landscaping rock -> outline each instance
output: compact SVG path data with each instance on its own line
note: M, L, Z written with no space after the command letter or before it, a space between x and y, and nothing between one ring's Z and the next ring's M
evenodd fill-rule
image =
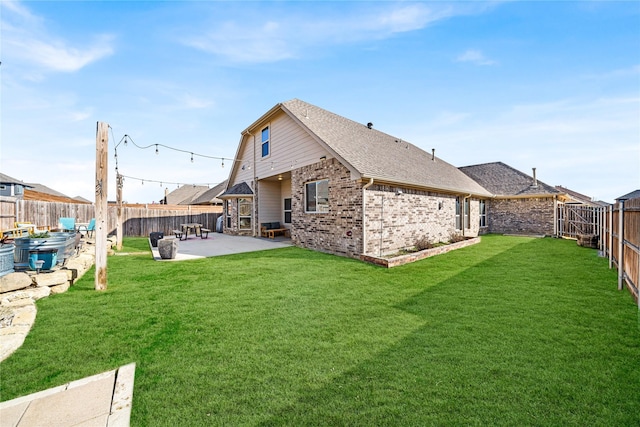
M175 259L177 253L178 245L178 241L174 238L164 238L159 240L158 241L158 253L162 259Z
M63 284L52 286L50 287L51 293L52 294L58 294L66 292L69 288L70 286L70 282L66 282Z
M27 274L15 272L14 273L10 273L0 278L0 293L4 293L26 288L32 285L32 280Z
M56 286L66 284L68 284L69 280L67 272L62 270L58 270L50 273L41 273L34 276L35 283L39 286Z

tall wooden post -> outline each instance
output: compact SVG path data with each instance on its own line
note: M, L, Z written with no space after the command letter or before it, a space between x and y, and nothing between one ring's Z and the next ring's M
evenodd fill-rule
M122 249L123 231L123 219L122 198L123 180L123 176L118 173L116 177L117 193L116 191L117 207L117 220L116 237L117 241L116 245L118 251Z
M624 290L624 269L625 265L624 260L624 202L622 199L619 203L619 218L618 241L618 290Z
M101 122L97 122L96 145L96 167L95 190L95 214L96 218L95 241L95 290L107 290L107 244L108 222L108 203L107 199L108 191L107 185L108 179L108 124Z

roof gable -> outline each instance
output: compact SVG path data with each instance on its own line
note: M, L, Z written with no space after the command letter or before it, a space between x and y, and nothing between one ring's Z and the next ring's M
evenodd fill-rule
M234 185L218 197L220 198L240 196L253 196L253 192L246 182L241 182Z
M387 182L445 191L483 196L492 196L488 191L450 164L408 142L297 99L281 103L281 108L319 141L325 144L328 150L333 153L348 168L356 171L362 178L372 178Z

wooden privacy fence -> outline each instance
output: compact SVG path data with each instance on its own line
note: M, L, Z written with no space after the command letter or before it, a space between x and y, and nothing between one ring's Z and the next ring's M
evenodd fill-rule
M640 309L639 287L640 283L640 198L636 198L617 203L606 208L601 214L601 222L600 245L603 254L609 258L609 264L610 268L616 267L618 271L618 289L622 290L625 284L636 300Z
M137 237L148 236L152 232L162 232L166 235L171 234L172 230L180 228L180 224L187 223L199 223L211 230L215 230L218 217L222 215L222 206L169 205L152 204L148 205L123 205L123 236L130 237ZM57 228L59 218L64 217L75 218L77 222L86 222L95 217L94 204L80 204L26 200L20 200L10 197L0 198L1 216L0 228L4 230L14 227L14 222L30 222L40 227ZM109 203L108 210L108 234L115 234L117 225L117 206Z

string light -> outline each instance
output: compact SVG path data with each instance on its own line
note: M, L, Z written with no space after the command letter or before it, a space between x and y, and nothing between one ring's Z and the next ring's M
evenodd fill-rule
M144 183L157 183L161 186L168 185L174 185L178 188L186 185L195 187L204 186L211 188L216 186L221 183L212 183L208 182L202 183L195 183L189 182L191 183L181 182L172 182L156 180L144 178L135 177L126 175L119 174L120 177L135 181L140 181L144 186Z
M191 153L191 163L195 162L194 161L193 153Z
M158 145L159 144L156 144L155 153L157 155L159 154Z

